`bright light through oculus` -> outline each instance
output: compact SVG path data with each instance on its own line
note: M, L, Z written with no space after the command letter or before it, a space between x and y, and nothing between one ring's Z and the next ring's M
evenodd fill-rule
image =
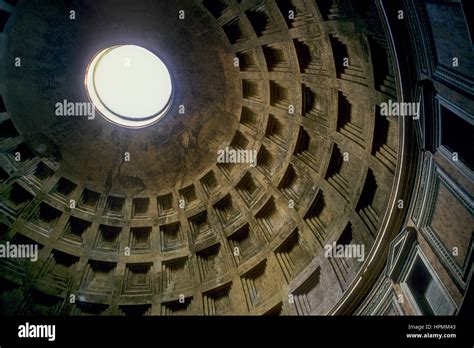
M96 55L88 67L85 80L86 89L90 99L100 113L109 121L126 127L139 128L147 126L155 122L163 116L169 108L172 94L172 83L170 74L164 63L153 53L141 47L133 45L122 45L108 48L101 51Z

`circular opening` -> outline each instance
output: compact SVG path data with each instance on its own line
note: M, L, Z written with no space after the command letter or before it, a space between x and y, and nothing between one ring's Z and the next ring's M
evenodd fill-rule
M99 52L88 66L85 79L86 89L90 99L100 113L110 122L123 126L133 128L139 128L151 125L160 119L169 108L173 91L171 77L166 66L156 55L144 48L133 45L121 45L107 48Z

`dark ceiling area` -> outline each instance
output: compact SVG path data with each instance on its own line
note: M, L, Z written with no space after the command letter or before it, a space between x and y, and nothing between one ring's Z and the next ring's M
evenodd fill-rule
M91 2L70 3L82 17L76 21L69 20L66 4L61 2L32 2L19 3L14 28L4 53L8 61L21 54L23 64L21 70L12 65L2 67L3 81L12 81L3 97L4 103L15 117L11 119L20 133L24 135L26 144L40 157L57 162L66 177L74 181L81 181L95 191L137 194L145 190L154 192L177 185L185 186L215 163L215 154L222 145L230 141L238 121L237 116L240 106L240 78L233 66L225 63L233 58L230 46L216 24L210 25L204 19L207 14L195 4L155 2L101 1L91 7ZM109 124L99 117L91 122L85 119L55 116L55 104L64 100L78 102L88 101L84 86L85 69L96 52L105 47L131 43L141 45L159 53L169 65L178 88L170 113L155 127L132 132L128 132ZM189 7L189 21L176 23L167 13L176 12L185 5ZM130 165L123 163L124 152L128 152L134 157ZM179 114L179 105L185 105L185 114ZM35 116L31 117L31 110L35 110Z

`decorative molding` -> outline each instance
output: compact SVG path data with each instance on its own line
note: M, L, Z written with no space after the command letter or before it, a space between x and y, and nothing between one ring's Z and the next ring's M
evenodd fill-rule
M399 284L405 293L412 307L417 315L426 315L422 311L414 297L412 292L409 286L406 282L415 263L418 257L422 261L424 265L430 274L433 280L444 294L446 298L451 304L455 312L457 310L457 306L455 302L451 296L426 257L423 252L420 245L417 243L413 243L410 251L408 255L405 260L404 266L399 278L400 280Z
M398 316L406 315L399 303L397 295L393 287L393 282L383 274L379 279L365 302L355 313L355 315L365 315L369 316L378 315L387 315L392 308Z
M436 118L437 125L443 125L442 124L442 107L452 112L470 124L474 124L474 115L473 115L439 95L436 95L435 100L436 105L433 111L437 113ZM434 128L435 133L434 138L434 145L443 156L447 159L465 175L472 181L474 181L474 174L472 170L464 163L460 160L456 161L457 162L452 161L452 150L445 146L442 142L443 130L441 126L439 126L437 132Z
M466 279L471 262L473 246L472 241L464 263L464 267L461 268L456 262L447 248L439 238L434 230L429 226L432 219L436 203L436 199L439 189L440 182L444 185L472 216L474 213L474 203L472 198L465 192L439 167L433 163L429 182L426 188L424 207L418 224L422 233L427 240L431 247L447 270L457 285L464 291L466 287Z
M434 167L433 162L433 158L431 154L427 152L425 152L419 161L422 161L421 168L421 172L417 191L416 192L416 196L415 203L412 214L412 218L418 228L419 226L420 218L424 210L425 206L426 197L428 193L427 187L429 187L431 181L433 176L433 169Z
M403 267L403 264L407 257L413 245L416 241L417 232L415 228L411 227L407 227L397 236L394 239L390 244L390 248L388 257L387 264L385 271L385 275L396 283L399 281L400 273Z

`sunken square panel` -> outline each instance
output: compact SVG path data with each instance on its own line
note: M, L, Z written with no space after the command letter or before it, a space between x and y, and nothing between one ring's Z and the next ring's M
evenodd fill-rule
M254 130L258 128L260 121L260 116L258 112L257 111L245 106L243 106L240 121L240 123Z
M346 36L334 34L329 34L329 38L333 54L337 77L344 80L360 84L360 85L367 86L367 74L364 70L362 65L361 54L357 46L350 43L350 39Z
M81 208L91 211L95 211L97 207L100 198L100 194L96 192L92 191L88 189L84 189L81 195L80 200L80 204Z
M62 215L62 211L59 210L44 202L41 202L36 213L36 217L32 220L41 227L48 228L48 229L53 228L56 223Z
M304 220L310 230L314 235L322 247L325 243L327 233L327 229L332 221L334 220L335 214L331 212L328 206L324 195L322 191L318 191L309 208L304 216Z
M35 158L34 154L25 143L21 143L8 152L8 156L16 163L18 163L18 165L22 165L27 163Z
M267 65L268 70L274 72L286 72L290 70L289 61L286 52L287 48L282 44L274 44L270 45L263 45L262 47Z
M99 251L110 252L118 252L120 244L120 235L122 228L120 227L104 225L100 225L99 228L95 243L95 249Z
M354 105L345 94L340 91L338 93L338 110L337 129L340 133L360 146L365 147L365 142L364 119L357 115L361 114L354 110Z
M208 197L212 195L216 190L218 186L218 184L217 180L213 171L209 171L205 176L200 179L201 184L205 192Z
M314 170L319 171L320 164L321 162L322 152L324 148L323 140L315 134L311 135L308 132L305 128L300 126L298 136L294 150L294 155L305 164Z
M181 258L183 259L178 259L166 261L163 262L162 267L162 287L163 291L167 292L171 292L187 288L193 285L192 284L191 275L189 267L189 262L187 258Z
M235 44L244 41L248 39L248 36L244 29L240 20L238 16L222 26L223 29L228 39L231 44Z
M394 172L396 167L397 159L398 138L397 136L398 132L397 127L395 122L390 122L387 117L381 115L381 111L380 106L377 105L375 111L375 128L373 133L374 135L372 146L372 154L391 171ZM441 129L447 129L443 125ZM459 131L452 134L459 134Z
M305 266L307 265L310 260L308 252L304 248L305 243L300 235L298 230L294 230L290 235L277 249L275 252L276 257L281 268L287 281L290 282L293 277Z
M8 195L7 198L10 203L16 208L21 208L28 203L34 198L33 194L32 194L17 183L14 183L10 188L8 191Z
M115 263L103 262L99 261L89 260L84 273L81 284L81 290L88 292L94 293L105 294L111 294L114 286L114 276L116 264Z
M325 75L324 70L322 64L322 57L321 48L323 44L321 38L317 37L317 38L310 40L303 38L294 39L293 41L298 60L300 71L301 73L312 74L320 74Z
M161 251L169 251L177 249L184 247L184 242L185 242L183 233L179 222L175 222L167 225L160 226L161 246Z
M203 294L204 315L223 315L230 314L232 310L232 302L231 298L232 288L232 283L230 283L225 285L207 292Z
M293 28L303 26L313 21L313 17L308 8L308 5L305 0L275 0L276 3L280 11L284 18L286 23L289 28Z
M237 192L241 195L247 206L252 206L258 199L263 194L264 190L261 184L258 180L254 178L250 172L247 172L242 178L239 182L236 187Z
M234 137L231 142L230 145L231 148L237 150L241 150L246 149L249 143L248 139L239 131L237 130L235 133Z
M152 267L152 263L139 263L135 264L126 264L122 293L126 295L147 295L153 293L153 284Z
M225 226L233 221L238 218L240 214L238 208L233 200L231 195L228 194L214 205L214 208L219 219L223 226Z
M342 288L346 289L348 285L354 278L356 274L357 269L362 265L356 257L330 257L329 261L335 273ZM336 245L348 246L355 242L355 231L350 221L343 230L336 241ZM363 254L360 256L364 256Z
M237 264L237 265L245 261L256 254L260 249L260 244L257 238L251 230L249 224L246 224L240 228L233 233L228 237L228 241L230 246L232 250L232 253Z
M277 162L274 155L271 153L265 145L262 145L259 150L257 156L257 169L259 169L264 175L271 176L273 175L277 165Z
M62 233L61 238L66 241L74 243L81 244L84 242L84 238L86 233L92 225L91 222L75 217L71 216L68 221Z
M75 189L76 189L77 185L70 181L64 178L60 178L60 179L53 189L53 192L58 194L64 197L64 198L68 198L70 194L72 194Z
M151 247L151 237L152 227L135 227L130 229L130 240L129 244L132 252L135 253L144 252L148 252Z
M328 122L327 111L328 107L327 102L327 95L323 94L324 92L319 89L315 87L304 84L302 84L302 115L305 117L315 121L320 127L328 128Z
M208 216L206 211L204 211L188 219L193 238L194 243L200 242L209 238L215 235L215 233L212 229L208 220Z
M39 162L34 172L34 176L39 182L43 182L49 178L54 174L54 171L50 168L44 163L43 162Z
M293 295L295 308L298 315L310 315L315 308L320 304L321 300L324 296L325 289L321 286L320 282L321 272L321 268L317 267L292 293Z
M300 202L300 197L303 193L303 182L299 173L295 167L290 163L287 168L287 169L278 186L278 188L288 200L292 200L296 202Z
M120 305L119 308L119 313L125 316L136 317L148 316L151 315L152 305L150 304L138 304L134 305Z
M340 194L344 199L348 200L354 188L350 184L350 179L359 175L360 175L361 161L354 155L350 156L350 160L344 160L344 156L342 151L338 145L334 145L332 151L330 162L326 174L326 179Z
M217 166L227 180L229 180L231 176L234 169L236 168L237 164L224 162L225 163L217 163Z
M369 168L363 188L356 207L357 212L362 219L373 236L375 236L381 221L381 213L386 209L386 201L383 194L381 194L382 189L380 188L376 178L372 170Z
M157 201L158 213L159 216L163 216L170 215L174 213L173 202L173 197L172 193L171 193L157 197Z
M266 137L277 144L283 146L286 144L288 136L288 130L287 126L285 122L270 114L268 118L265 134Z
M224 258L220 244L215 245L200 251L196 253L200 276L202 282L212 279L224 274L227 268L225 262Z
M276 29L272 19L264 3L261 4L246 11L245 12L257 36L262 36L268 34Z
M192 205L198 202L198 199L194 185L190 185L186 187L179 191L181 201L180 202L180 207L182 202L183 204L184 202L184 207L189 207L187 206Z
M71 310L70 315L75 316L102 316L107 314L107 311L109 307L109 305L105 304L94 303L82 301L78 301L75 303L75 307Z
M282 108L280 109L288 110L290 103L290 92L288 87L281 82L274 81L270 81L270 104L275 107Z
M202 4L216 19L219 18L227 7L228 6L226 1L224 0L202 0Z
M53 295L47 294L41 291L35 290L32 289L30 294L31 296L31 300L22 312L22 315L29 316L53 316L61 314L62 305L64 300L62 297Z
M134 198L132 204L132 218L137 219L149 218L149 198Z
M271 278L268 274L269 270L268 269L266 260L265 260L259 264L249 271L242 276L241 279L244 290L246 300L249 311L263 303L269 298L274 290L274 285Z
M256 58L256 53L254 49L250 49L250 50L241 51L236 53L236 57L238 58L239 62L239 67L241 71L258 71L258 66Z
M108 196L107 198L105 212L106 214L119 217L123 216L123 209L125 202L125 198L121 197L112 196Z
M252 80L243 79L242 84L243 98L246 99L258 102L262 101L262 94L261 85L260 81L256 80Z
M273 198L270 198L264 206L260 210L255 217L257 221L262 229L267 240L270 241L274 235L276 235L279 231L287 222L287 218L277 207Z
M174 316L193 315L192 310L192 297L187 297L189 298L184 298L181 302L180 300L167 302L162 303L161 308L161 315L166 316Z
M80 258L57 250L53 250L46 261L45 261L38 277L40 281L45 283L54 288L61 290L69 288L71 286L73 279L72 275L74 274L76 265Z

